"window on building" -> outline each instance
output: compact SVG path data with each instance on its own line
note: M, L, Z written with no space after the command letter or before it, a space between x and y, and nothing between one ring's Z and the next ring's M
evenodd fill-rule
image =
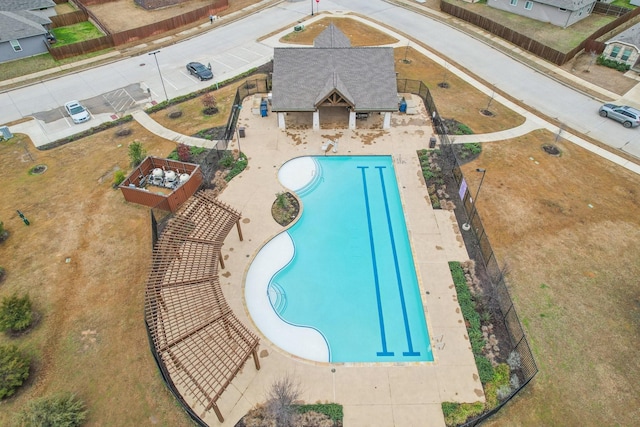
M618 55L621 49L620 46L614 46L611 51L610 55L608 55L612 58L616 58Z
M18 40L11 40L10 43L11 46L15 52L19 52L23 50L22 49Z
M624 49L623 53L621 57L621 60L624 61L628 60L631 55L632 51L631 49L626 49L628 48Z
M518 1L519 0L510 0L510 5L512 6L516 6Z
M526 1L525 4L524 8L527 10L532 10L533 4L533 2L531 1Z

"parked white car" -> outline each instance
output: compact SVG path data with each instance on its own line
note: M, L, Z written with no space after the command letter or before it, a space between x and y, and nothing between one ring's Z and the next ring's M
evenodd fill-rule
M88 111L85 107L81 105L79 101L74 100L66 103L65 108L67 112L73 121L73 122L77 124L85 122L90 119L90 115Z

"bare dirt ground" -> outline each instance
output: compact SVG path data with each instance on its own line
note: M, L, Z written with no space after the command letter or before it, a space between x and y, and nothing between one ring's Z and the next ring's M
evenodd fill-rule
M625 76L625 73L603 66L597 65L595 56L583 52L579 54L570 61L561 67L565 71L569 72L577 77L601 87L619 95L623 95L639 83L636 79Z
M118 32L134 28L173 17L212 4L212 0L193 0L170 7L148 11L141 7L135 4L134 0L116 0L116 1L99 5L92 5L88 7L107 28L113 32ZM229 0L229 8L218 15L222 16L257 2L254 0Z

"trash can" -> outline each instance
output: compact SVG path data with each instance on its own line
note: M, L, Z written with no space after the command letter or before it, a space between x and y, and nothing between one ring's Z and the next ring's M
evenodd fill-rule
M240 138L244 138L245 136L245 127L239 127L238 130L239 136Z
M268 113L268 106L266 98L261 101L260 109L261 117L267 117Z
M407 104L405 99L403 98L400 103L399 107L399 111L403 113L406 113L407 108Z
M435 136L431 136L429 142L429 148L435 148L436 144L437 141Z

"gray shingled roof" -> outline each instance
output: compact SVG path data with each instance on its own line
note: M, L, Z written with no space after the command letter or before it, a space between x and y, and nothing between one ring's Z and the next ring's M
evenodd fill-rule
M535 2L556 7L569 10L570 11L575 11L585 6L596 2L596 0L532 0Z
M5 42L9 40L17 40L23 38L39 35L43 35L47 32L42 25L44 23L52 23L49 19L24 11L19 12L0 12L0 42ZM41 23L40 21L45 21Z
M640 23L633 26L606 41L605 44L608 44L614 42L619 42L628 44L633 46L640 51Z
M338 92L347 100L353 103L356 111L396 111L398 107L395 69L394 64L393 47L313 48L275 48L272 94L272 111L315 111L317 103L334 91Z
M331 23L327 28L314 39L314 47L336 48L341 47L352 47L349 39L347 36Z
M52 7L55 7L55 2L52 0L0 0L0 11L9 11L11 12L29 10L35 10Z

